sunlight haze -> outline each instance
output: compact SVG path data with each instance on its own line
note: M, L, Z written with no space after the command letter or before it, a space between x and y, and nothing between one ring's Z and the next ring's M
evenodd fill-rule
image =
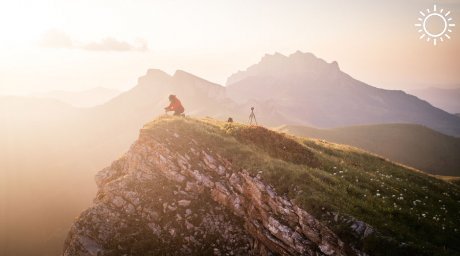
M54 1L50 0L30 1L19 0L0 2L0 94L24 94L53 90L83 90L100 86L120 90L126 90L134 86L138 78L150 68L158 68L171 73L180 68L223 86L230 75L259 61L264 54L278 52L287 55L299 50L312 53L328 62L337 61L343 71L362 81L377 87L395 89L407 89L431 86L444 87L457 87L460 83L460 33L457 26L453 28L452 38L436 46L421 40L414 25L421 10L432 7L432 2L428 1L343 1L208 1ZM437 1L438 6L451 10L454 22L460 23L460 3L455 1Z
M460 255L460 185L460 4L460 0L248 0L0 0L0 256L64 255L401 255L449 256Z

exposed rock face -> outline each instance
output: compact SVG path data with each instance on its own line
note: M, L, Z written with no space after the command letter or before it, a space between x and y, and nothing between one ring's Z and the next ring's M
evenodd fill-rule
M251 176L247 171L235 169L227 160L193 139L171 131L160 137L143 129L139 139L124 156L97 174L96 180L99 190L93 206L81 214L72 227L65 243L64 255L145 255L149 254L187 255L191 254L212 255L351 255L360 253L351 250L327 227L288 199L280 196L257 176Z

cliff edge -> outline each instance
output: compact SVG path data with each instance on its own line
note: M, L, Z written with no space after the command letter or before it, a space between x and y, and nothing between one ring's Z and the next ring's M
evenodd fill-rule
M391 228L401 220L395 219L383 225L379 216L369 208L381 199L374 195L375 188L365 183L366 177L379 176L379 169L375 170L365 165L372 162L380 164L380 172L387 174L394 173L394 179L406 179L411 176L421 179L432 187L449 190L449 196L458 198L458 188L418 172L409 170L381 158L338 145L292 137L259 127L249 127L237 124L227 124L208 119L202 120L166 117L154 121L144 126L138 139L126 154L96 175L98 190L93 206L82 213L73 224L64 245L64 255L367 255L400 252L415 252L429 255L430 250L436 251L436 244L425 245L412 240L406 232L394 237ZM375 191L384 191L394 189L395 184L387 183L393 188L380 188ZM458 207L458 202L444 202L450 207ZM457 225L458 220L449 220L450 225ZM447 253L457 248L446 248ZM356 208L365 214L356 214ZM377 241L381 244L377 247L373 242ZM377 220L369 224L367 220Z

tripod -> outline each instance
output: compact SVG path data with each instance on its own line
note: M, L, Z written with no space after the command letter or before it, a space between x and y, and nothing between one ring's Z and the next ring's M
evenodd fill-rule
M250 125L254 125L253 122L254 122L256 126L258 125L257 122L256 117L254 113L254 107L251 107L251 113L249 117L249 121Z

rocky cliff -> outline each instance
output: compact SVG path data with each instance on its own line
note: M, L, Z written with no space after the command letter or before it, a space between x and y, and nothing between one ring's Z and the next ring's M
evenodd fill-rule
M250 254L259 255L348 255L347 251L343 242L327 227L310 214L288 199L277 194L272 187L263 182L260 177L251 175L246 170L237 168L228 160L213 151L191 137L171 131L159 137L142 129L139 139L124 156L97 174L96 181L99 189L94 206L82 213L72 228L66 242L64 255L114 255L151 253L156 254L164 253L181 255L189 254L242 255ZM185 152L173 150L177 147L186 147Z
M313 149L306 147L283 135L261 128L225 124L220 127L191 119L166 118L152 122L143 128L138 139L126 154L96 175L98 190L93 206L86 210L75 221L64 244L64 255L262 255L365 255L362 239L377 233L371 226L362 221L323 209L322 214L310 212L304 204L299 204L290 194L312 193L302 191L293 183L289 191L283 191L281 186L274 187L265 174L264 164L275 165L279 162L292 162L294 166L304 166L313 170L324 167ZM244 167L236 159L254 155L249 161L259 168ZM263 150L264 158L259 158L253 147ZM351 235L346 235L345 229L336 229L337 225L346 226ZM287 174L277 174L276 179L280 180L291 171L285 170ZM297 178L308 180L306 175Z

